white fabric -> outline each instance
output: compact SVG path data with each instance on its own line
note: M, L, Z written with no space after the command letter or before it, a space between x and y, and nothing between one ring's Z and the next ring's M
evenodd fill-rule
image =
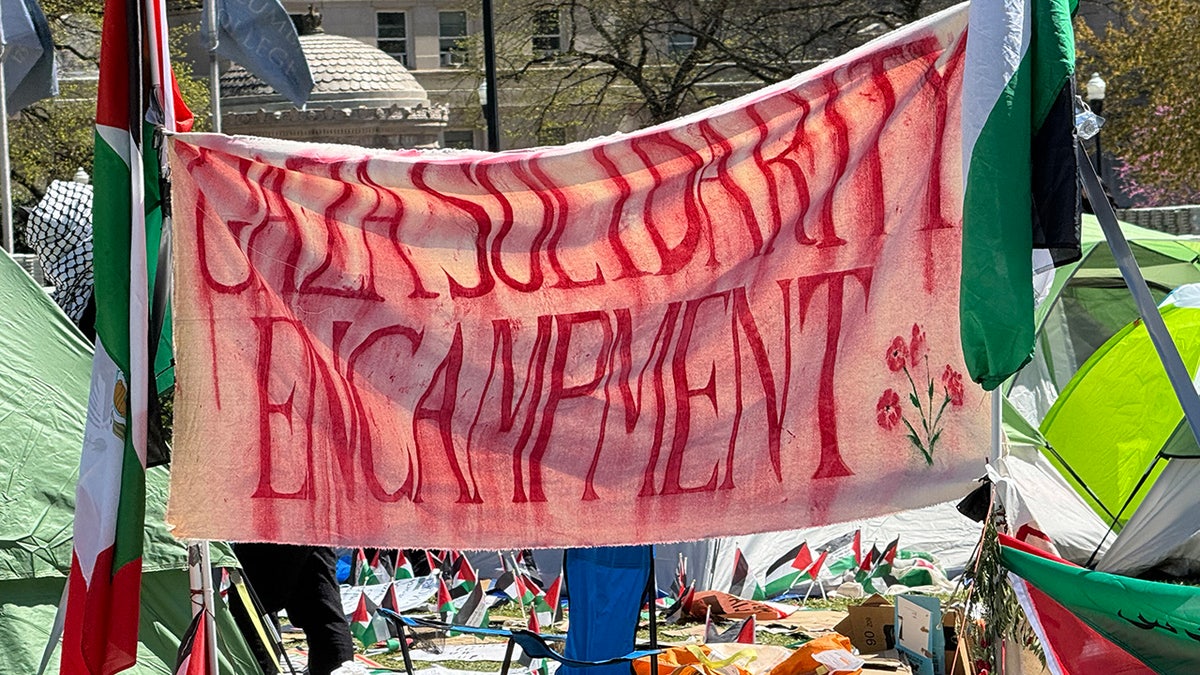
M1028 524L1049 536L1059 556L1075 562L1084 564L1108 531L1107 525L1036 448L1027 445L1011 444L1007 455L1001 458L994 467L988 467L988 475L996 486L1011 529L1015 532L1023 525ZM1111 542L1111 535L1105 543Z
M1200 571L1200 500L1196 497L1200 482L1200 459L1172 459L1168 463L1118 537L1099 562L1097 570L1126 575L1135 575L1161 563L1168 573L1183 575Z
M863 552L875 545L881 549L898 536L900 548L927 552L934 555L951 576L962 570L970 556L980 535L980 526L957 512L954 501L936 505L868 519L819 527L717 540L709 570L706 587L714 589L728 589L732 580L734 550L740 546L752 569L764 572L769 565L797 544L806 541L813 550L829 541L860 529ZM821 581L828 589L843 581L826 575ZM836 554L831 554L826 564L834 562Z

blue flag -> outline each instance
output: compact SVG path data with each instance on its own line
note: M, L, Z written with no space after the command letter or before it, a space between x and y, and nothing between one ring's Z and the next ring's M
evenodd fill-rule
M219 37L217 51L219 55L238 63L257 76L298 107L306 102L313 87L313 80L293 22L279 0L214 0L218 11ZM211 45L211 40L207 34L206 22L202 21L205 45Z
M12 114L42 99L55 95L58 91L53 42L47 20L36 0L0 0L3 36L9 50L4 62L7 111Z

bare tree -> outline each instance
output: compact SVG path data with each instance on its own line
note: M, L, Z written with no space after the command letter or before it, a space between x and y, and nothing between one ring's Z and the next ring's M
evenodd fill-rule
M524 102L532 112L524 122L539 129L563 123L584 124L602 117L624 119L624 126L659 123L732 97L759 86L785 79L892 29L952 4L945 0L507 0L497 10L505 81L520 84Z

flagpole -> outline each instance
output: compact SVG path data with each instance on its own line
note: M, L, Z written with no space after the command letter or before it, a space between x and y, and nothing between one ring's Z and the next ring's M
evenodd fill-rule
M8 44L0 22L0 200L2 200L2 220L3 243L4 249L11 255L14 251L14 235L12 219L12 206L7 103L7 89L3 70L3 66L9 55Z
M218 134L222 132L219 79L220 74L217 50L219 42L218 25L218 12L215 0L205 0L204 6L210 42L209 49L209 80L211 123L212 131Z

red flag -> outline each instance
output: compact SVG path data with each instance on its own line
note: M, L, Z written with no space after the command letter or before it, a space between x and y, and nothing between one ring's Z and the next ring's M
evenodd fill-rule
M898 537L891 542L890 542L884 550L882 557L883 562L889 565L893 565L898 551Z
M737 643L748 644L755 644L756 624L756 615L750 615L744 622L740 628L734 641Z
M794 560L791 565L793 568L803 572L807 570L812 566L813 560L811 552L805 541L801 546Z
M859 565L859 571L864 572L868 572L871 570L873 562L878 558L879 554L878 550L873 546L871 550L864 556Z
M853 539L852 547L855 563L861 568L863 561L862 557L861 538L861 530L856 530Z
M540 634L541 628L536 611L529 611L528 628L531 632Z
M804 572L806 574L815 582L818 578L822 567L828 555L828 551L822 551L818 558L809 569Z

